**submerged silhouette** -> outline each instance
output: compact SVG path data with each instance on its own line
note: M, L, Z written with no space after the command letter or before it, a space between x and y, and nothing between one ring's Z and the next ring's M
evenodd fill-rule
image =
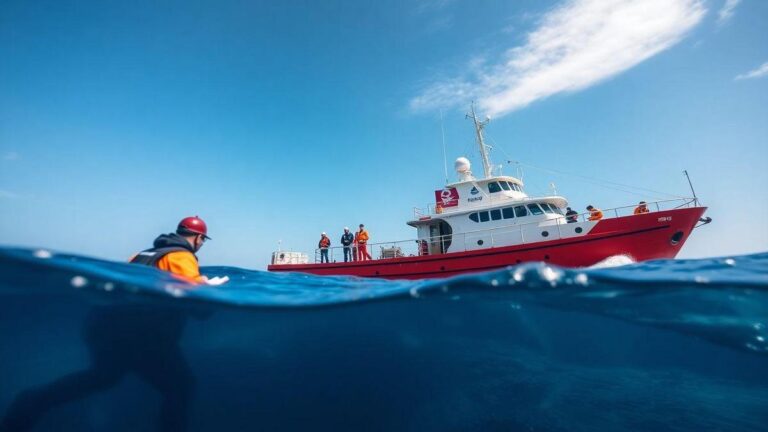
M13 431L30 430L51 408L116 387L127 374L134 373L161 393L162 401L157 429L169 431L181 431L187 429L188 409L194 389L194 376L178 345L188 316L186 312L170 307L131 305L95 306L85 317L83 327L83 338L88 347L91 363L89 368L69 374L42 386L20 392L13 401L2 423L1 429Z

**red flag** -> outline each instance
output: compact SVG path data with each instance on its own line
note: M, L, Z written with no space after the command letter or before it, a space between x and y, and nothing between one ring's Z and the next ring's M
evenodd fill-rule
M436 190L435 193L436 204L444 208L447 207L453 207L458 205L459 197L458 192L456 188L446 188L441 190Z

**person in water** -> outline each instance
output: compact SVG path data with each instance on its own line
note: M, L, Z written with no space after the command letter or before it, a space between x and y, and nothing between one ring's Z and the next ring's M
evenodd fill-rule
M341 237L340 241L343 247L344 262L349 262L347 261L353 260L352 255L352 250L351 246L354 241L354 235L350 232L348 227L344 227L344 233Z
M359 230L356 237L357 237L358 259L359 261L368 260L372 259L370 255L367 250L367 243L369 239L369 234L365 229L363 224L359 224Z
M329 257L328 252L330 245L331 247L331 242L326 233L322 231L321 236L318 245L318 247L320 250L321 263L326 262L324 263L329 263Z
M175 233L163 234L157 237L154 241L153 247L138 253L130 259L130 263L147 265L156 267L161 270L167 271L184 280L194 283L209 283L216 284L219 278L210 281L200 273L196 252L202 247L206 240L210 240L206 223L198 216L184 218L180 221Z
M569 207L567 207L567 210L565 214L567 222L568 223L575 223L577 222L578 214L577 212L573 210Z
M644 201L640 201L638 205L634 210L634 215L649 213L649 209L647 207L647 203Z
M126 303L118 302L94 305L83 319L82 332L84 343L89 350L90 366L65 375L46 384L25 390L16 395L0 425L0 431L30 431L52 408L114 388L129 374L137 375L157 391L162 399L157 421L158 431L184 431L187 427L191 402L194 394L195 380L193 372L187 362L179 344L189 316L204 319L210 315L207 310L194 310L182 305L145 303L137 301ZM227 281L228 277L208 279L201 275L195 254L208 238L206 223L197 217L187 217L179 223L176 233L161 235L154 241L154 247L137 254L131 259L131 263L154 266L191 283L206 282L216 284Z

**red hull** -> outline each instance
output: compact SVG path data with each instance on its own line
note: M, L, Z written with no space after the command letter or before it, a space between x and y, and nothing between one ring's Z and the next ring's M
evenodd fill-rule
M321 275L347 275L396 279L415 279L447 277L467 273L488 271L524 262L541 261L567 267L583 267L593 265L611 256L627 255L638 261L666 258L675 258L706 208L698 207L662 211L602 220L585 236L471 251L428 256L408 257L357 262L295 265L270 265L267 270L278 272L300 272ZM678 237L674 242L672 237L679 232Z

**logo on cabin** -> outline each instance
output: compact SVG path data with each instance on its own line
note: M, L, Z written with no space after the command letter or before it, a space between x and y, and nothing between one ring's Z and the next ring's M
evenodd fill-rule
M435 196L436 204L442 207L454 207L458 205L459 198L459 194L456 188L446 188L444 189L435 191Z
M479 192L479 190L475 187L473 186L471 190L470 191L471 194L474 195L478 194Z

